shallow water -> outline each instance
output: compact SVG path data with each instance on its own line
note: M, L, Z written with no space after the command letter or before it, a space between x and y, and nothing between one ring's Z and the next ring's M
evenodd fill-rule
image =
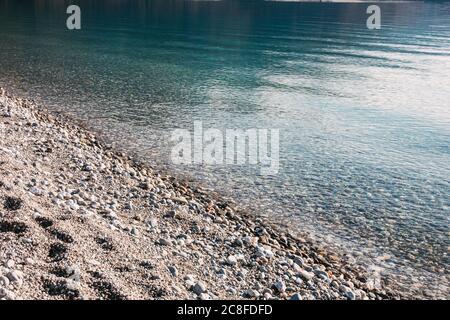
M426 290L428 294L448 297L448 265L450 205L450 3L381 4L383 29L374 31L366 29L365 4L315 4L249 1L110 1L79 1L82 11L82 30L74 32L65 28L67 1L31 1L23 2L0 0L0 85L45 104L51 109L64 112L86 121L121 146L138 153L156 167L187 176L235 198L240 205L284 223L353 255L383 276L395 279L404 290ZM175 166L170 163L170 133L175 128L192 129L194 120L202 120L205 128L280 128L280 172L274 176L262 176L257 166Z

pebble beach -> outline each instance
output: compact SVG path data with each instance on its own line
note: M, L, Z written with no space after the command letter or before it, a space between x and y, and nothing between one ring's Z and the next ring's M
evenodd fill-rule
M103 144L96 134L61 116L53 114L33 102L12 96L1 89L0 104L0 299L106 299L268 299L309 300L315 299L336 300L358 299L371 300L409 298L387 287L379 275L368 274L363 267L349 263L337 253L329 252L307 239L295 235L285 228L259 217L257 212L242 212L235 209L232 202L203 188L157 172L127 155Z

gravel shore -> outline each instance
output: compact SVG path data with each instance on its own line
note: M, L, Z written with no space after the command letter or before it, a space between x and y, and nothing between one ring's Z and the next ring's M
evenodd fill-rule
M61 117L55 116L31 102L10 96L0 90L0 299L290 299L387 299L402 298L399 294L385 288L379 278L365 273L363 268L348 264L340 256L320 249L308 240L295 237L287 231L260 218L254 213L236 212L232 204L199 187L186 184L169 176L162 176L143 164L135 162L127 155L108 148L92 133Z

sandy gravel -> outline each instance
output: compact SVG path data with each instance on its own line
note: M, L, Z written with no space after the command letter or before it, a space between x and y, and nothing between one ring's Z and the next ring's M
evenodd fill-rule
M142 164L136 163L127 156L104 147L93 134L64 119L56 117L31 102L9 96L1 88L0 101L0 299L292 299L370 299L397 298L401 296L385 288L376 274L366 274L362 268L345 263L341 257L323 250L304 239L300 239L250 213L236 212L231 204L198 187L189 186L169 176L161 176Z

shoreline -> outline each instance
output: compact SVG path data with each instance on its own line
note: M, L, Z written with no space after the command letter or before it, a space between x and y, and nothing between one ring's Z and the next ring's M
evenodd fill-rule
M9 96L4 89L0 89L0 262L0 299L277 299L388 299L413 298L383 286L382 280L370 278L361 267L347 264L342 257L318 247L311 240L299 238L269 221L249 212L237 211L217 194L169 176L158 174L146 164L134 161L126 154L105 146L96 135L63 115L56 116L30 101Z

